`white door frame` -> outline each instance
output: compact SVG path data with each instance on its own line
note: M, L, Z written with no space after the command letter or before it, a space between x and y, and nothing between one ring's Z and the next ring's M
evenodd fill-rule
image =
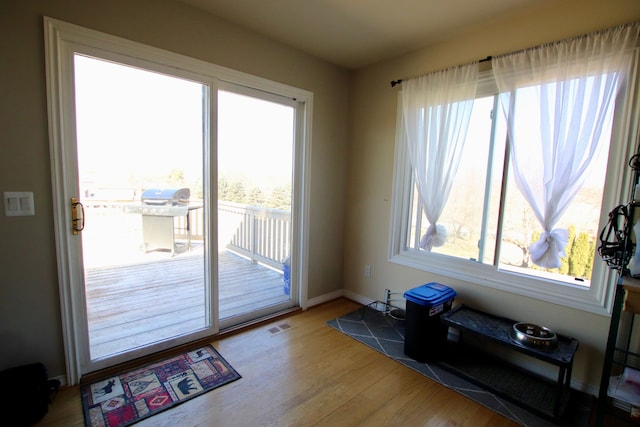
M307 282L309 190L312 104L313 96L310 92L246 74L163 50L45 17L45 48L48 100L50 149L52 173L52 185L59 286L67 380L67 384L77 384L84 373L88 347L86 319L82 318L85 305L83 290L78 290L78 279L83 277L82 265L69 254L80 249L80 239L74 239L70 232L69 199L77 194L77 176L66 173L65 165L75 165L75 122L73 92L73 53L78 52L90 53L94 51L107 52L113 59L122 58L121 62L135 65L136 61L146 64L153 63L156 70L170 70L172 74L189 76L208 85L214 99L218 81L225 81L293 98L304 105L304 117L297 117L301 139L294 151L296 164L294 180L293 208L298 214L292 219L293 236L292 249L297 259L291 266L291 279L298 283L298 304L304 309L307 304ZM210 165L216 165L215 144L217 111L215 101L209 109L210 130ZM210 225L217 224L216 212L211 201L216 199L216 186L210 186ZM217 280L217 264L211 260L211 280ZM216 227L209 227L208 235L213 243L217 238ZM214 285L210 303L214 309L217 304L217 293ZM209 335L217 330L218 320L216 315L213 320L213 329L203 336ZM208 183L217 182L215 167L211 167L212 172Z

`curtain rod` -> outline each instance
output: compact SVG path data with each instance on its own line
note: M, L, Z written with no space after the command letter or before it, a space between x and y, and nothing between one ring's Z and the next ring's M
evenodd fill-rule
M392 80L390 83L391 87L394 87L399 84L402 83L403 79L400 79L396 80ZM483 62L487 62L492 60L492 56L487 56L487 57L478 61L478 62L482 63Z
M635 21L630 23L621 25L608 29L593 32L566 39L565 40L579 39L593 34L602 34L613 29L617 29L624 28L630 26L640 26L640 21ZM394 87L399 84L402 83L402 79L390 81L391 87ZM479 63L487 62L492 60L492 56L487 56L487 57L478 61ZM540 45L543 46L549 46L554 45L562 41L558 41ZM521 52L539 48L540 46L528 48L517 52ZM635 45L638 47L638 44Z

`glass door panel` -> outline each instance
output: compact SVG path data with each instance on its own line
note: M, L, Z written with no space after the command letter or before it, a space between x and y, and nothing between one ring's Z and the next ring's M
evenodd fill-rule
M220 327L227 327L291 307L296 288L292 285L289 272L292 234L292 191L295 109L292 100L234 86L218 92L218 285Z
M79 200L84 210L84 229L81 233L85 299L90 362L147 349L184 342L211 327L210 300L211 285L208 272L205 169L208 163L204 156L207 85L152 71L76 54L74 58L77 152Z

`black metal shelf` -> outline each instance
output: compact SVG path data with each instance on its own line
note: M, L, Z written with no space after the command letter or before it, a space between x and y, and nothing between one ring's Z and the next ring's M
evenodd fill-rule
M570 394L568 388L558 395L558 386L555 382L510 363L500 358L493 356L469 346L449 342L446 355L439 363L445 369L491 392L523 407L549 420L556 421L563 416L569 400Z
M550 349L535 348L515 341L511 336L514 320L493 315L465 306L461 305L441 316L441 321L460 332L460 343L455 351L448 351L447 356L442 362L445 368L494 393L552 420L558 420L563 416L571 391L571 373L575 354L579 343L575 338L558 335L557 347ZM493 354L475 350L471 346L464 346L464 337L468 334L483 342L490 342L500 345L502 354L505 350L517 352L553 365L558 368L558 376L555 382L513 365Z
M610 268L618 270L618 278L615 289L610 326L607 341L600 385L596 415L595 426L599 427L603 425L605 412L609 412L628 420L638 422L629 415L634 411L633 405L609 395L609 391L612 374L619 375L628 367L640 370L640 355L629 350L633 333L635 317L640 311L640 298L636 299L634 303L627 305L627 292L640 293L640 280L631 277L628 265L635 247L639 244L633 235L633 227L638 218L640 203L640 195L636 194L640 180L640 153L636 153L628 162L633 171L631 185L629 189L629 202L625 207L627 215L624 220L624 224L616 224L623 227L617 237L623 238L616 254L619 258L617 263L607 259L600 250L604 245L597 249ZM613 210L610 214L610 224L612 220ZM614 369L614 366L619 368L620 372Z
M633 352L623 348L615 348L614 351L613 364L625 367L630 367L634 369L640 370L640 354Z

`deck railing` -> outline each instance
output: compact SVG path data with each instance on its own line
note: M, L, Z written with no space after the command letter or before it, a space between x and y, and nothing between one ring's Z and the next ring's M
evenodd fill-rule
M278 269L282 269L282 262L290 255L291 227L291 215L290 211L251 206L232 202L218 201L218 247L227 249L249 258L253 262L260 262ZM202 209L196 209L189 212L189 227L192 241L202 240L204 236L204 221ZM186 217L175 217L176 238L187 239L187 233Z
M225 248L248 258L253 262L259 262L281 270L283 261L290 255L291 229L291 215L290 211L251 206L237 203L218 201L218 249ZM189 233L187 233L187 216L175 216L174 221L175 238L185 240L189 237L192 242L202 241L204 237L204 209L193 209L189 210L188 225ZM114 213L121 213L124 207L132 202L122 201L91 200L85 202L85 209L99 211L103 214Z
M282 262L290 255L291 229L291 215L290 211L244 205L236 203L218 201L219 245L249 258L253 262L260 262L278 269L282 269Z

